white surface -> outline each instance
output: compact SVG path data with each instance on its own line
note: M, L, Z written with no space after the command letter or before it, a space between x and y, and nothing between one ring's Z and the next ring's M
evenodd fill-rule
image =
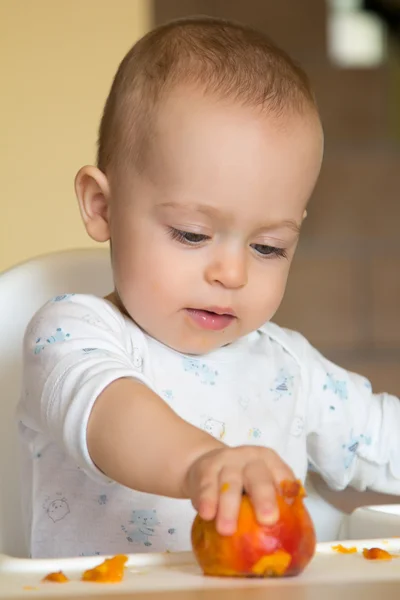
M46 255L29 261L0 274L0 388L1 392L0 411L0 551L19 556L25 556L27 551L23 535L19 497L18 447L14 414L19 395L21 361L20 357L23 334L28 322L39 307L52 297L66 292L93 293L101 296L112 291L112 278L108 250L74 250Z
M354 539L359 539L366 536L371 537L383 536L400 537L400 505L374 506L359 508L353 512L347 523L347 535Z
M368 510L368 512L372 512L373 514L378 513L383 513L389 515L400 517L400 504L395 504L397 505L379 506L373 506L365 507L365 510ZM400 520L399 518L398 525L400 525Z
M76 593L83 595L97 595L108 592L111 588L119 592L214 588L230 586L234 588L256 586L260 586L260 579L235 579L203 577L191 553L153 554L130 555L124 579L120 584L104 584L80 582L79 578L83 571L102 562L102 557L42 560L16 559L4 556L0 557L0 596L15 597L20 596L25 586L34 587L30 592L44 598L46 595L59 596ZM356 546L360 552L356 554L341 554L333 550L330 544L325 543L318 546L316 555L305 571L296 578L262 580L262 585L269 586L283 585L287 586L296 585L300 582L305 585L333 582L339 578L342 583L384 580L400 581L400 558L395 557L390 561L368 561L362 555L362 548L380 547L394 553L400 553L400 540L368 540L343 542L347 547ZM48 573L61 570L73 581L65 584L40 583L41 579Z

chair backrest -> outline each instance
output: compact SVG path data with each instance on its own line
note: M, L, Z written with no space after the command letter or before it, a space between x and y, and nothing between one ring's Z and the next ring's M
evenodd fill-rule
M26 327L33 314L48 300L53 296L69 292L82 293L91 293L102 296L112 291L112 275L108 250L98 249L68 251L46 255L26 262L0 274L0 516L0 552L18 556L27 556L27 548L23 533L20 500L20 479L17 436L15 420L15 410L20 391L21 353L23 336Z

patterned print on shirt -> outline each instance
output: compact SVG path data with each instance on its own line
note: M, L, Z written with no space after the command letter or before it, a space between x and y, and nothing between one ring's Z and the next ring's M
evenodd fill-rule
M215 385L218 376L218 372L210 367L206 364L197 359L185 357L182 359L183 363L183 367L186 372L192 373L199 378L200 382L205 385Z
M68 501L63 497L52 499L47 496L43 504L43 507L49 518L55 523L59 521L64 519L70 512Z
M347 382L344 380L340 380L335 378L332 373L326 373L326 382L323 386L323 390L332 392L335 395L342 400L347 400L348 398Z
M47 338L40 338L42 337L37 338L35 347L34 348L34 354L40 354L44 350L46 346L51 344L63 342L69 338L70 334L64 332L60 327L56 329L55 333Z
M214 437L221 440L225 437L226 432L225 423L221 421L216 420L212 418L208 418L203 425L203 429Z
M126 535L127 541L131 543L142 544L145 546L152 546L151 538L156 535L155 527L160 524L158 519L156 510L151 510L141 509L141 510L132 510L132 518L130 523L134 527L125 528L122 524L121 529Z
M294 381L294 377L285 369L281 368L278 373L274 380L273 386L270 389L270 391L275 393L274 400L277 401L286 396L291 396L293 391Z

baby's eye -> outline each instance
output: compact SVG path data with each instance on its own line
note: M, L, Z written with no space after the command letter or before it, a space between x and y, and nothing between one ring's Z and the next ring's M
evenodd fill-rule
M285 249L262 244L252 244L251 247L259 254L264 257L268 257L275 256L279 258L286 258L287 256Z
M196 245L201 243L209 239L209 236L202 234L191 232L184 231L173 228L170 228L170 232L172 239L176 240L182 243L190 245Z

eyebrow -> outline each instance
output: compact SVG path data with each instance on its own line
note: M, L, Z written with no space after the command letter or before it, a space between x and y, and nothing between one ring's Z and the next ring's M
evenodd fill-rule
M263 228L268 229L273 229L286 228L290 229L296 233L296 234L300 234L301 227L296 221L291 219L287 219L279 222L269 224Z
M220 210L209 205L203 204L184 204L171 201L168 201L157 204L157 208L171 208L196 211L196 212L200 212L212 217L213 216L221 217L222 215Z
M170 208L196 211L211 217L222 217L223 213L218 209L209 205L199 203L193 204L183 204L171 201L167 201L157 204L157 208ZM259 228L259 231L266 229L271 230L276 229L287 228L293 230L296 234L300 234L301 227L294 219L285 219L285 220L269 224Z

